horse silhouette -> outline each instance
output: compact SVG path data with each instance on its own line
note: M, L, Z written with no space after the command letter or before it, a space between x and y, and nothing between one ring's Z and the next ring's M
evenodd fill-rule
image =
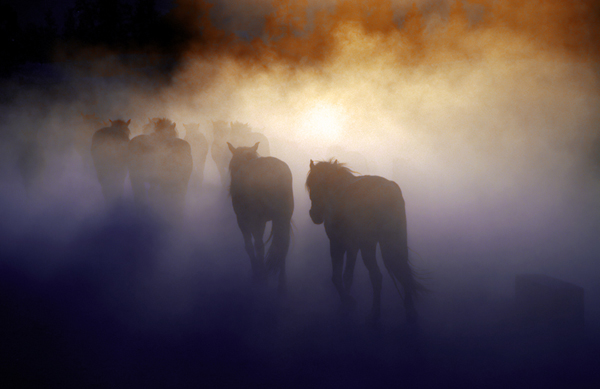
M355 306L355 301L349 294L357 255L360 250L363 261L368 270L373 289L373 303L369 320L374 323L380 319L382 276L376 261L376 246L380 245L384 264L394 282L399 281L404 290L404 304L408 322L416 322L417 314L413 300L414 295L426 289L416 280L408 260L407 229L404 200L399 186L394 182L378 176L355 176L352 171L336 160L314 163L311 159L309 172L306 182L311 201L310 217L315 224L324 223L326 233L329 239L333 270L332 280L341 298L343 307L348 308ZM346 266L344 271L344 255L346 255Z
M192 175L192 179L196 186L201 186L204 178L204 172L206 160L209 149L209 144L205 135L200 131L198 123L193 123L191 124L183 124L186 131L186 134L184 140L190 144L192 150L193 164L194 167Z
M265 280L267 273L272 272L279 273L279 282L278 287L280 292L285 291L285 261L289 247L291 228L291 222L294 206L291 171L286 163L274 157L259 157L257 151L259 144L249 147L235 147L228 143L232 156L229 167L231 178L230 192L234 211L236 215L238 224L243 236L246 252L250 258L254 278L258 281ZM263 237L267 221L272 221L272 228L271 233L272 241L265 259L265 244Z
M232 155L227 149L228 142L237 147L250 147L255 144L259 143L258 153L262 156L270 156L270 151L268 139L262 134L257 132L252 132L248 124L244 124L239 122L230 123L229 125L223 121L215 121L213 124L213 141L211 147L211 155L217 166L223 186L227 186L227 182L229 178L227 171Z
M154 134L146 135L140 135L135 137L130 141L128 149L128 158L129 174L135 201L138 205L149 206L165 211L176 219L180 219L183 215L188 183L193 169L193 161L190 144L184 140L177 138L176 124L167 119L161 119L156 122Z
M128 127L131 121L116 120L110 122L112 126L102 128L96 131L92 137L91 146L91 153L98 180L102 188L102 192L106 201L111 202L122 197L123 193L125 179L127 175L127 163L128 145L130 137L130 131Z

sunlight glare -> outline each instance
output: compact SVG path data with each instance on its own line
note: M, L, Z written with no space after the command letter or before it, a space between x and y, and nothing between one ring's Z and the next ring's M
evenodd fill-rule
M341 136L345 120L345 113L343 108L337 105L333 105L321 102L319 102L306 112L302 125L302 130L304 137L312 140L317 139L321 141L330 143L336 141Z

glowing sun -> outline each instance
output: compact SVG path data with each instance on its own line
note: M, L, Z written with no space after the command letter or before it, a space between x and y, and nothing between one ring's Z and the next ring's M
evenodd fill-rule
M305 114L303 120L302 127L304 135L308 138L322 142L331 142L336 140L342 135L345 118L345 113L343 108L337 105L332 105L327 103L319 102L311 107Z

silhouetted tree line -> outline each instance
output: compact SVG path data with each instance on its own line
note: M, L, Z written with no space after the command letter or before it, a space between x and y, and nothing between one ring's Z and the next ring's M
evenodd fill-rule
M187 29L179 25L171 13L161 14L157 9L155 0L137 0L133 6L121 0L77 0L74 6L67 10L64 20L64 25L60 29L52 10L47 10L43 25L39 26L31 24L24 28L20 27L17 11L9 4L0 4L0 51L2 55L0 70L3 76L9 75L17 66L26 62L52 62L55 50L59 46L67 50L76 51L82 47L102 47L123 53L149 50L162 54L178 55L191 37Z

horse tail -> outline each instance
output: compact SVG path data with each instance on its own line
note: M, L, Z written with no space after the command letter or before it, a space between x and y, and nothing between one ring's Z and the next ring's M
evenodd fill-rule
M384 264L399 294L403 296L396 282L401 284L404 290L404 296L411 295L409 296L417 297L422 294L429 292L429 289L422 283L409 260L408 251L408 246L404 237L398 242L381 242L382 255Z
M273 220L271 233L269 239L273 239L266 255L266 268L269 273L276 273L284 271L286 257L289 249L291 234L291 220L286 218L278 218Z

